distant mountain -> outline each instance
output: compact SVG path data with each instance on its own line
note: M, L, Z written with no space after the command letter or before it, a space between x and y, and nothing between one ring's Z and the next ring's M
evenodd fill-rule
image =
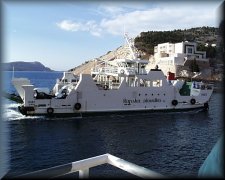
M28 62L18 61L14 61L16 62L2 63L3 65L3 70L8 71L13 71L13 66L15 71L54 71L50 69L51 68L46 67L41 63L36 61L34 62Z

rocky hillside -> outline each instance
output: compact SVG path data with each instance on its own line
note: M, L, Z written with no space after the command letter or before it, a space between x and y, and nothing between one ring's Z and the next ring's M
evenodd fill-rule
M14 61L16 62L2 63L3 66L3 70L8 71L13 71L13 67L15 71L54 71L49 68L44 66L44 65L39 62L35 61L36 62L28 62L18 61Z
M120 47L113 51L110 51L104 55L103 55L98 58L92 59L74 68L69 70L74 72L74 74L79 75L81 73L90 74L91 70L91 68L93 68L104 61L112 60L116 58L123 58L128 57L130 56L130 52L126 46L120 46Z
M194 41L198 43L198 50L207 52L207 56L213 64L218 64L222 63L222 58L216 58L216 51L219 47L212 47L211 44L218 44L218 28L204 27L199 28L194 28L182 30L166 31L161 31L155 32L151 31L147 32L143 32L137 37L133 40L136 48L141 57L148 60L152 54L152 48L159 43L163 43L168 42L175 43L187 40ZM74 72L74 74L86 73L90 74L92 68L100 63L105 60L112 60L116 58L123 58L131 56L129 49L124 45L112 51L110 51L96 59L92 59L76 67L69 70ZM208 46L204 46L207 42Z
M184 41L197 42L200 49L198 50L203 50L207 51L211 44L215 44L217 43L218 35L219 33L218 28L212 27L197 27L199 28L195 28L180 30L181 29L170 31L151 31L139 33L141 34L135 38L135 47L140 50L143 51L149 55L154 53L154 47L158 44L168 42L172 43L176 43ZM208 48L204 45L207 43L208 44ZM211 57L214 55L210 55Z

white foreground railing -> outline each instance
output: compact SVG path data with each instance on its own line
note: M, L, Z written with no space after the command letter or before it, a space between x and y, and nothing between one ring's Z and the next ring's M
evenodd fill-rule
M78 161L63 165L37 171L19 176L17 177L20 178L34 178L32 177L39 178L54 178L72 173L77 172L79 172L79 178L89 178L89 170L90 168L104 164L109 164L128 172L139 177L144 178L160 178L164 177L160 174L145 168L129 162L115 156L108 154L102 154L104 155L97 156L90 158Z

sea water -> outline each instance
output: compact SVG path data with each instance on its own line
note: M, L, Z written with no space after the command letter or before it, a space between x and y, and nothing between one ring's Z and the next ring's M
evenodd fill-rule
M18 104L4 98L2 104L4 131L7 144L7 158L5 166L7 168L9 176L15 176L26 173L80 160L107 153L152 170L169 177L180 176L196 176L201 165L223 132L223 95L220 93L213 93L209 105L209 111L194 110L187 112L173 112L141 113L121 115L114 115L72 118L59 118L51 119L43 117L27 117L19 113L17 109ZM62 72L15 72L15 77L28 77L36 87L44 87L53 88L57 78L62 78ZM129 174L124 174L115 168L93 168L89 171L93 176L100 177L112 177L116 176L121 177L126 176L130 177ZM10 82L12 72L5 72L4 90L10 93L16 92Z

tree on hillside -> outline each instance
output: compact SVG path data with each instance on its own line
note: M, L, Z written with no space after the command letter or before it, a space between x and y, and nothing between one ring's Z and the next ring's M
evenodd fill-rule
M206 46L202 44L198 44L197 49L199 51L206 51L206 58L215 58L216 56L216 51L217 53L216 47L210 46L212 45Z
M216 29L217 28L209 27L204 27L200 28L196 28L181 30L180 29L171 31L155 31L141 32L139 36L135 38L134 43L136 48L144 52L149 55L154 53L154 46L158 45L159 44L168 42L171 43L176 43L184 41L195 41L205 39L210 36L215 35ZM214 50L212 49L207 50L209 51L207 55L212 56L214 55ZM203 44L202 48L204 46L204 42Z

